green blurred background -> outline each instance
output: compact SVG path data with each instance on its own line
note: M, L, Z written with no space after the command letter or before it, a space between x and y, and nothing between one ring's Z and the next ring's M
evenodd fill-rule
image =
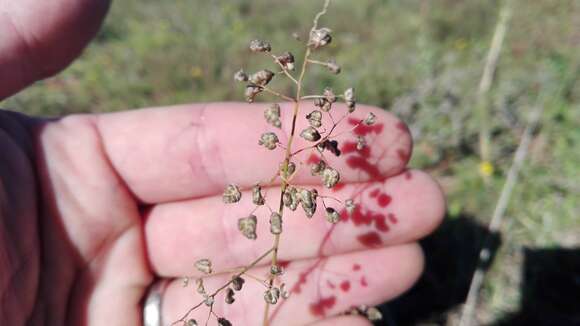
M358 1L336 0L322 22L334 30L335 40L326 52L343 66L343 73L336 78L319 69L314 72L306 85L314 89L326 85L342 89L348 85L355 85L360 102L381 106L397 114L410 125L416 142L411 166L429 171L439 180L448 196L448 217L442 229L423 242L427 257L427 270L419 285L406 296L382 308L386 316L385 325L437 325L454 324L470 278L481 241L489 234L486 229L531 110L540 106L544 109L499 234L491 235L498 246L482 292L476 319L482 324L518 324L517 314L529 315L550 306L551 313L568 318L561 303L545 302L543 293L531 302L529 297L538 294L536 280L545 276L529 266L537 253L548 267L572 277L577 281L547 287L563 291L570 288L579 291L572 298L577 304L580 296L579 244L580 240L580 0L514 0L512 17L486 107L490 119L491 165L483 169L478 152L478 137L482 122L476 111L477 90L502 1L488 0L390 0ZM260 62L246 52L248 41L255 38L270 39L275 50L290 50L298 54L299 45L291 36L292 32L305 32L322 1L290 1L124 0L115 2L101 31L79 60L58 76L38 83L4 102L3 106L33 115L57 115L81 112L107 112L142 107L201 101L242 100L240 87L233 82L232 74L242 66L254 71ZM281 83L275 86L283 91L291 85Z

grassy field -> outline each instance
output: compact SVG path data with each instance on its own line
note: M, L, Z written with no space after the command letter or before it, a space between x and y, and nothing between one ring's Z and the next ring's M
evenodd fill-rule
M396 113L410 125L416 142L411 165L431 172L442 184L448 196L448 216L443 228L422 243L427 253L427 272L417 287L404 297L382 308L388 318L384 325L442 325L456 323L459 302L463 301L481 241L488 233L486 229L531 110L536 107L543 107L539 128L534 132L528 155L512 195L501 232L492 236L498 246L481 294L477 317L480 324L517 324L522 314L568 318L566 307L544 292L546 287L556 291L555 296L568 298L562 291L580 290L577 281L566 287L565 276L579 278L580 272L580 4L577 0L514 0L512 17L486 107L490 119L491 165L483 172L477 143L482 121L476 110L477 89L502 2L494 0L408 0L388 0L358 1L336 0L324 22L338 35L328 52L342 64L345 73L331 79L325 72L315 73L309 86L324 84L341 89L347 85L355 85L361 102L377 105ZM35 115L56 115L80 112L104 112L187 102L241 100L239 88L232 82L232 74L242 66L252 68L259 63L245 53L248 40L259 37L297 49L290 33L305 31L320 1L225 0L217 1L191 0L120 0L115 2L102 30L80 59L60 75L39 83L4 102L2 106ZM539 286L545 276L539 266L564 277L564 283ZM579 292L567 299L580 305Z

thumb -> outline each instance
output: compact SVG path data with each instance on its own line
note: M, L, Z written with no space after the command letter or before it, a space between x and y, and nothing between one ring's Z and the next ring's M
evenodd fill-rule
M5 98L19 91L33 82L53 75L65 68L77 57L85 46L95 35L109 7L110 0L20 0L16 1L8 0L0 0L0 30L3 34L0 38L0 100Z

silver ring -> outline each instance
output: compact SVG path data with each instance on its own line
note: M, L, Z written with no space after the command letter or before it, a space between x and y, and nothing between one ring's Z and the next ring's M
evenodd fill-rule
M161 280L154 283L149 289L146 296L143 308L143 320L144 326L163 326L162 315L162 298L166 288L168 284L168 280Z

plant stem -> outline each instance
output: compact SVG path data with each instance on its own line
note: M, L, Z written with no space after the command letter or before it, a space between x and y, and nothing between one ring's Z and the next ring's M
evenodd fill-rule
M219 288L213 292L210 296L214 297L220 292L230 285L236 277L239 277L245 274L249 270L255 266L261 261L269 255L275 248L271 248L257 258L251 263L243 268L241 271L236 274L227 282ZM182 322L188 317L190 313L199 307L204 304L205 300L203 300L188 310L180 319L176 321L171 324L172 325Z
M539 105L532 111L530 120L523 134L518 147L514 155L512 164L509 170L503 187L494 211L488 228L489 233L484 242L482 249L480 249L478 266L485 266L492 257L490 240L492 235L496 233L500 227L514 187L517 183L519 172L527 155L530 143L532 139L534 131L539 123L543 109L543 105ZM471 326L477 305L479 292L484 280L485 272L484 268L478 268L472 278L464 307L458 326Z
M489 103L489 99L488 94L491 88L502 47L504 41L512 11L511 0L505 0L504 6L501 8L498 21L495 29L487 56L482 76L478 87L476 109L478 111L480 119L480 125L479 144L480 158L482 162L491 162L490 126Z

